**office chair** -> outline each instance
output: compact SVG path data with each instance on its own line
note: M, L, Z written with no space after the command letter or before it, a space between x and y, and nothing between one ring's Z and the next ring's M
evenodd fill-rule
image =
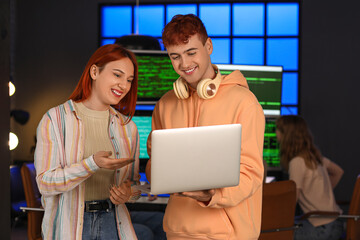
M276 239L278 240L293 239L293 233L295 228L295 224L296 192L296 186L295 182L291 180L285 181L279 181L268 183L264 183L263 188L262 218L261 231L259 238L259 240L271 240Z
M21 178L20 167L19 165L11 165L10 168L10 178L11 200L11 220L12 218L11 225L13 227L15 227L16 223L23 217L25 217L25 215L20 208L21 207L25 207L27 206L25 198L24 190L23 185Z
M22 180L24 187L25 196L28 209L26 209L28 216L28 240L42 240L41 233L41 225L44 212L41 206L41 195L39 192L36 182L36 173L35 168L33 163L24 163L21 169L21 174Z
M347 240L360 239L360 175L358 175L354 188L352 197L349 208L348 214L350 215L347 221L346 228L346 238Z
M309 212L300 217L301 220L312 217L323 217L321 218L328 217L338 217L338 218L346 220L346 235L345 239L348 240L359 240L360 238L360 175L358 175L355 184L348 212L348 214L340 214L339 212L335 212L317 211Z

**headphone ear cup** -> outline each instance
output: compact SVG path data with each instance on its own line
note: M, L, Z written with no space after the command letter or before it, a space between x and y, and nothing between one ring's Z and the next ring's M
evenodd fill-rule
M221 82L221 76L220 72L216 67L217 73L215 79L204 79L199 82L197 86L197 93L200 98L206 99L210 99L214 97L215 96Z
M189 91L188 86L186 82L183 78L179 77L173 84L173 88L176 96L177 96L178 99L187 99L189 96Z

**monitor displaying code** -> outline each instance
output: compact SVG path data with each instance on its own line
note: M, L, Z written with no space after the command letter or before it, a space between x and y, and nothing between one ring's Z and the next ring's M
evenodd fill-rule
M266 119L265 130L264 139L263 154L263 158L266 162L268 166L268 167L272 167L279 168L280 166L280 155L279 144L276 137L276 125L275 123L276 119L274 118L268 118Z
M168 55L165 51L141 50L133 50L136 56L138 63L139 80L138 81L138 102L155 102L161 98L165 93L173 88L173 82L178 79L179 75L174 71L171 61Z
M240 70L246 79L250 89L254 94L263 108L265 116L279 116L281 107L282 80L283 67L277 66L266 66L244 65L222 64L218 65L221 75L227 75L236 70Z

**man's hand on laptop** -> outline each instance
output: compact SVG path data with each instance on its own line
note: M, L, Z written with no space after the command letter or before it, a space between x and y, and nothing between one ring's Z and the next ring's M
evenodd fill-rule
M195 199L195 200L203 202L207 204L211 199L212 197L215 193L215 189L209 189L211 190L196 191L186 192L176 193L174 194L175 196L188 197Z
M157 195L154 195L148 194L148 201L153 201L157 199L158 198Z

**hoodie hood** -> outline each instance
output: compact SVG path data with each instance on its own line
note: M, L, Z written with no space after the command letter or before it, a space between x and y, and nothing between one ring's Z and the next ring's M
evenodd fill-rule
M249 87L246 79L243 75L239 70L236 70L234 71L228 75L222 75L222 80L220 84L221 85L239 85L248 89L249 89Z

